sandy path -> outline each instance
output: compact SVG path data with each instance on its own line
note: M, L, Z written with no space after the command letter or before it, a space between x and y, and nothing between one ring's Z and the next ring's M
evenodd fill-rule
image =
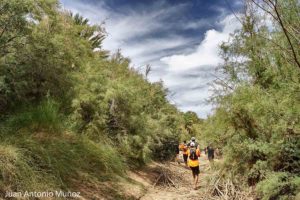
M200 161L200 165L199 188L195 191L192 186L192 174L189 168L185 168L183 163L179 165L173 162L167 167L174 173L178 173L182 178L182 182L178 183L178 188L172 187L164 187L156 186L158 187L149 186L147 192L140 200L177 200L188 199L193 200L198 199L203 196L206 189L206 178L210 173L209 166L209 162L204 154L201 154Z

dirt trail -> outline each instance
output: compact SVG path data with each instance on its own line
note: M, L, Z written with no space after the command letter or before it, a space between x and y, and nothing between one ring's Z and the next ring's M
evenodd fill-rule
M171 172L179 175L183 179L178 183L178 187L157 186L153 187L154 184L148 185L146 194L139 199L142 200L175 200L188 199L192 200L199 199L203 196L206 190L206 178L211 172L209 165L209 161L207 159L206 155L201 154L200 161L200 172L198 189L194 190L192 186L192 175L190 169L185 167L182 162L179 166L176 162L172 162L167 166Z

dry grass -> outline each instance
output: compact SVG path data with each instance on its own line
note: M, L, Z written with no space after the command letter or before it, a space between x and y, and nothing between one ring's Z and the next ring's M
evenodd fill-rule
M154 182L153 186L163 186L179 188L179 184L182 180L183 178L180 174L172 172L169 167L164 165L158 165L157 167L152 170L157 174L157 177L155 181Z
M254 195L253 188L244 188L241 186L233 182L234 181L230 178L226 178L220 175L220 171L216 171L216 172L212 174L209 178L207 186L206 194L203 196L206 196L199 199L220 200L255 200Z

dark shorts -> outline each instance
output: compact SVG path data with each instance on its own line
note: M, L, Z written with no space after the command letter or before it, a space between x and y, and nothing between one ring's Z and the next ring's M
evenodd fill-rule
M187 154L183 154L183 158L185 163L187 163L188 155Z
M193 175L199 175L200 171L199 166L195 167L190 167L192 171Z
M179 148L176 148L176 154L179 154L180 151Z

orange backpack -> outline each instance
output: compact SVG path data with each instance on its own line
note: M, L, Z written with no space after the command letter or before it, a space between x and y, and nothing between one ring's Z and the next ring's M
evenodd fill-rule
M180 150L183 151L185 147L185 145L184 144L180 144L179 147Z

